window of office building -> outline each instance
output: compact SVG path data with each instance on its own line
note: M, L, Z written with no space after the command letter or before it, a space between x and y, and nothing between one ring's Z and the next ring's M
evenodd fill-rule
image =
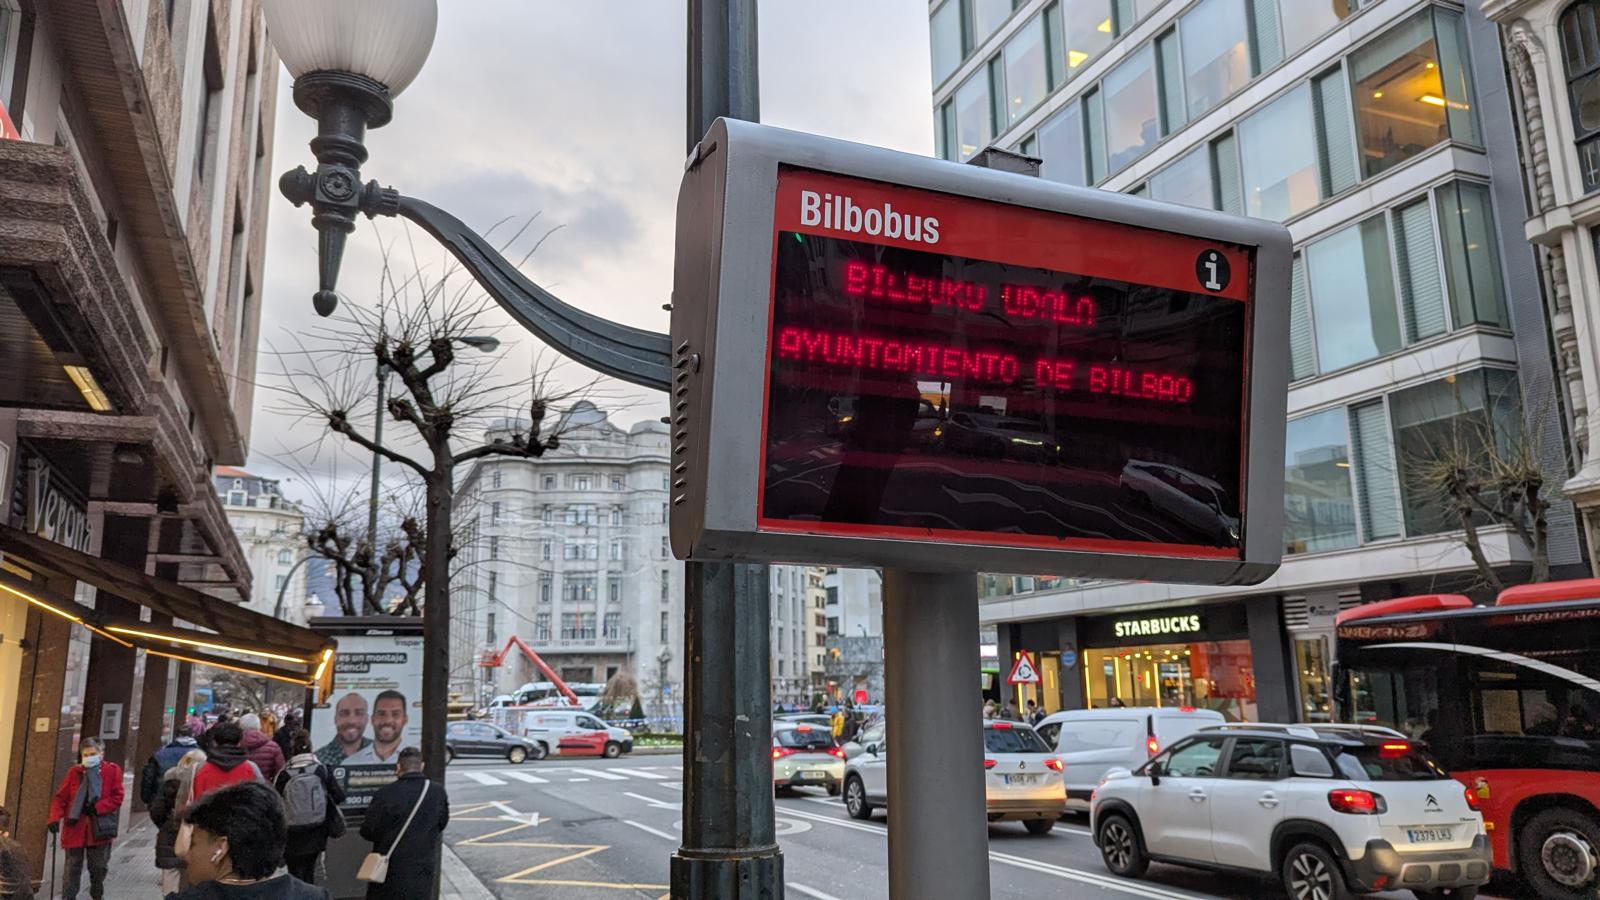
M566 576L563 580L563 601L569 603L574 603L578 602L591 603L596 600L596 579L591 576Z
M1352 486L1346 410L1338 408L1287 422L1285 451L1285 553L1298 553L1345 549L1358 544Z
M663 644L669 640L670 626L670 613L667 611L662 611L660 615L660 626L659 639Z
M1062 0L1062 16L1066 65L1069 78L1084 65L1109 47L1115 36L1111 5L1105 0Z
M548 574L541 574L538 578L539 603L550 603L552 599L552 576Z
M993 135L989 95L989 75L986 68L979 68L954 94L955 110L956 161L965 161L989 145Z
M952 159L957 141L955 133L954 112L954 105L953 100L946 100L935 110L934 119L935 155L943 159Z
M670 573L667 569L660 570L660 601L664 603L670 602L670 590L671 586Z
M1211 168L1210 147L1201 146L1184 155L1171 165L1151 177L1149 184L1150 196L1154 199L1202 208L1213 208L1214 200L1211 179Z
M930 18L930 48L933 84L938 85L951 75L959 66L963 58L963 47L961 14L962 0L949 0L934 11Z
M608 579L607 588L607 602L611 604L620 604L622 584L620 578L613 577Z
M552 558L552 541L547 539L541 542L541 556L543 561L550 561Z
M292 550L286 549L281 549L278 553L277 560L279 564L291 564L294 560L294 555Z
M1175 29L1170 29L1156 39L1155 48L1159 97L1159 112L1163 135L1184 124L1188 117L1185 107L1185 87L1183 81L1181 56L1178 33Z
M556 487L556 477L552 475L547 475L542 477L542 488L545 490L554 490Z
M536 640L547 641L551 639L551 615L548 613L539 613L535 615L535 636Z
M976 47L980 45L999 28L1011 14L1013 7L1012 0L967 0L972 16L972 35L971 46Z
M1349 64L1363 174L1368 178L1391 168L1451 138L1475 145L1480 143L1465 52L1465 39L1458 14L1430 9L1392 29L1350 56Z
M1368 541L1397 537L1401 534L1399 497L1396 492L1396 473L1392 440L1384 401L1380 399L1350 408L1350 430L1354 460L1354 469L1362 539Z
M1192 118L1207 112L1246 84L1252 77L1245 0L1202 0L1180 19L1179 28L1182 41L1183 72L1187 96L1187 115Z
M1042 161L1040 173L1041 177L1063 183L1081 186L1087 184L1085 167L1083 120L1079 102L1075 100L1068 102L1039 128L1035 152Z
M1385 216L1377 215L1309 245L1305 252L1318 359L1322 371L1330 371L1398 350L1402 344L1396 293Z
M610 639L621 638L621 614L618 612L608 612L604 614L603 624L603 636Z
M1154 146L1161 136L1157 92L1157 82L1153 46L1146 45L1109 72L1102 82L1101 91L1104 95L1104 130L1106 161L1105 175L1116 172Z
M610 477L610 490L619 491L624 489L624 480L622 476L618 475L614 475Z
M1397 209L1394 214L1394 237L1407 341L1413 342L1444 333L1449 326L1445 308L1443 281L1440 270L1431 205L1425 197Z
M1238 129L1246 211L1250 216L1282 222L1320 202L1317 142L1309 83L1303 83L1241 122Z
M1430 474L1441 463L1461 456L1479 460L1493 447L1507 452L1519 436L1519 401L1515 374L1501 370L1481 369L1393 393L1389 398L1407 534L1420 535L1459 529L1460 522Z
M1560 18L1561 50L1567 77L1567 85L1582 177L1585 191L1590 192L1600 189L1600 0L1581 0L1569 7Z
M502 474L501 467L495 466L492 471L491 481L494 488L500 488L502 485Z
M1279 15L1282 31L1282 41L1286 55L1292 56L1340 23L1358 8L1358 0L1280 0Z
M1022 26L1006 44L1002 53L1005 91L1000 95L1004 98L1005 109L1002 118L1006 125L1016 122L1034 108L1052 88L1049 62L1050 42L1047 35L1045 15L1039 14Z
M1444 186L1436 192L1448 287L1457 328L1475 323L1502 326L1506 324L1498 251L1494 233L1490 191L1487 186L1470 182L1455 182Z

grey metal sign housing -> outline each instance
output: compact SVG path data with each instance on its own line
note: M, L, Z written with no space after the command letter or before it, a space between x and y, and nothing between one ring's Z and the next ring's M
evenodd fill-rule
M1281 225L1076 187L739 121L718 120L690 155L679 196L672 324L672 545L678 558L900 567L920 571L1002 571L1217 584L1258 582L1274 572L1281 559L1291 239Z

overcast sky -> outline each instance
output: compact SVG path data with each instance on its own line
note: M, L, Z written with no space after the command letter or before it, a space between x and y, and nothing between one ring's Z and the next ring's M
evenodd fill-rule
M578 307L638 326L666 332L672 268L675 200L685 153L685 7L669 0L554 2L550 0L457 0L441 3L438 35L427 66L397 101L394 122L368 135L370 158L363 175L435 204L482 231L501 219L539 214L539 226L561 225L523 269L529 277ZM762 119L771 124L924 154L932 152L926 3L921 0L810 0L760 4ZM309 299L316 287L316 238L306 209L294 209L273 190L264 281L263 340L249 468L262 476L291 478L284 488L292 498L306 494L285 459L290 455L325 479L359 480L368 462L331 439L313 459L304 429L281 414L280 364L265 345L289 346L291 333L317 327ZM360 225L349 241L339 286L351 302L373 302L377 296L380 241L397 242L409 259L398 219ZM273 169L278 172L314 161L307 146L315 125L292 105L287 72L280 81ZM522 378L539 346L532 336L510 324L501 336L515 341L496 355L508 378ZM613 383L610 393L633 401L617 418L623 424L663 413L661 396ZM413 236L420 258L438 268L444 254L418 231Z

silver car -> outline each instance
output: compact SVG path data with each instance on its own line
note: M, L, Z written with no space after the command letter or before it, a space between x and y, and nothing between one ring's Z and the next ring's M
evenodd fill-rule
M824 786L830 795L839 795L843 779L845 764L843 751L834 744L830 729L805 723L774 723L772 738L773 777L775 790L781 794L799 786Z

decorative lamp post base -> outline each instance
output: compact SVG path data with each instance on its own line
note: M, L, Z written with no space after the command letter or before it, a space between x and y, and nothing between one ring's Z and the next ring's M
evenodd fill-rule
M784 897L783 884L783 860L781 850L775 845L768 847L719 853L711 850L689 851L680 848L671 858L671 897L675 900L780 900Z

